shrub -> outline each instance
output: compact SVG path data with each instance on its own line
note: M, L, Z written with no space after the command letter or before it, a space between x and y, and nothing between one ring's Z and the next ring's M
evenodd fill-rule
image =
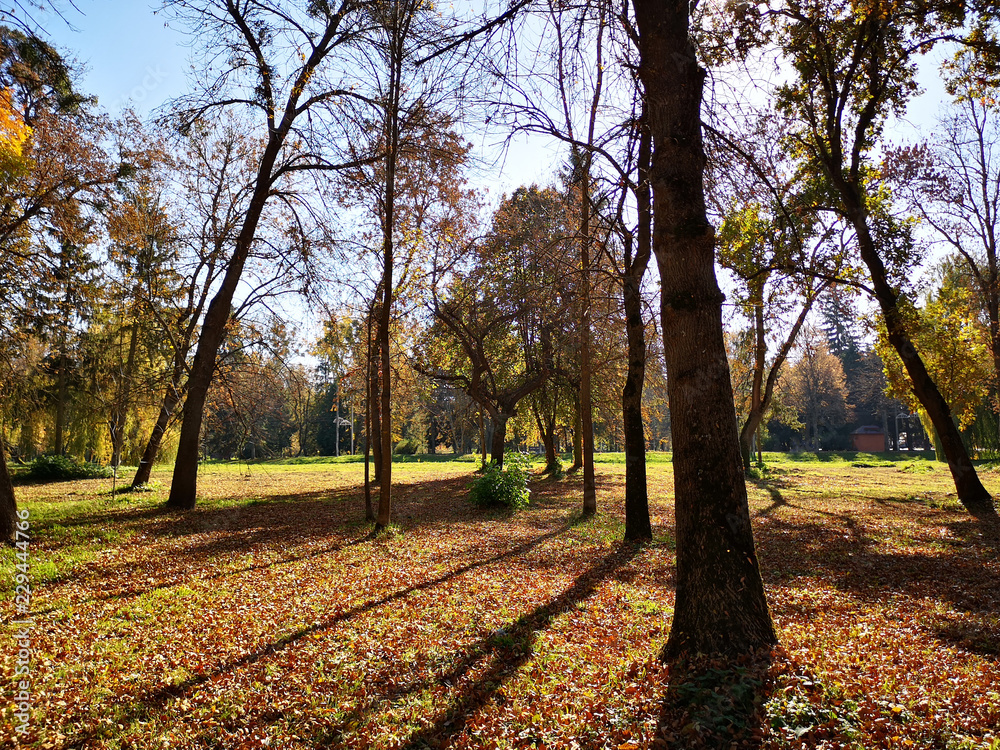
M410 438L404 438L397 443L393 452L398 455L415 455L418 451L418 442Z
M482 474L470 483L470 499L474 504L484 507L503 507L516 510L528 506L530 491L527 486L529 474L530 456L517 452L506 453L502 469L493 463L487 464Z
M28 478L43 481L60 481L82 479L107 478L112 476L112 471L110 467L81 462L69 457L57 455L40 456L32 462L27 473Z

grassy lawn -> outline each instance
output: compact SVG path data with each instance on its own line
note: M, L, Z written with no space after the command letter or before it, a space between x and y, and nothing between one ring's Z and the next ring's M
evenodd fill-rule
M655 540L643 546L622 545L624 462L618 454L601 454L597 468L599 516L581 522L582 478L535 481L530 508L515 515L478 510L465 500L474 461L412 456L393 464L396 527L374 540L363 522L362 464L352 457L203 466L198 509L187 514L164 511L169 471L157 471L150 492L112 495L110 479L19 486L20 506L30 510L32 587L31 732L15 735L13 688L16 663L13 550L0 551L0 674L5 686L0 712L0 747L77 748L617 748L678 747L1000 749L1000 567L996 547L955 500L947 467L922 456L849 454L764 455L768 468L749 482L751 511L769 600L782 646L771 657L733 666L698 663L685 670L664 665L656 658L668 635L673 602L672 477L668 457L651 455L649 481ZM1000 495L1000 472L983 471L986 488Z

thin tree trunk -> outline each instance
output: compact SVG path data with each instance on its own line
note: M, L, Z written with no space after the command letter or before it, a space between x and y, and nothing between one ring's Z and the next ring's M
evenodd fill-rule
M158 455L163 436L168 428L174 410L181 397L181 391L180 380L183 374L176 367L171 382L163 397L157 419L146 445L135 474L131 483L131 488L135 489L149 483L152 467Z
M583 466L584 461L583 452L583 432L579 393L577 393L574 398L575 414L573 444L574 460L568 471L572 472L576 471Z
M646 449L642 410L642 395L644 383L646 358L645 327L642 312L641 284L651 256L652 244L652 224L649 173L651 154L651 142L645 109L639 120L640 136L638 155L638 176L636 193L638 217L636 257L632 259L630 243L626 242L625 272L623 276L623 301L625 314L628 354L626 378L622 394L623 421L625 449L625 538L629 540L652 539L646 471Z
M661 314L674 453L677 567L675 609L664 657L675 657L685 652L739 654L776 644L755 551L738 442L738 430L723 332L721 309L723 298L714 273L714 235L706 217L703 177L705 158L702 145L700 112L705 72L699 67L689 32L689 3L676 0L633 0L639 34L640 63L639 75L645 89L653 146L651 169L654 225L653 246L661 279Z
M379 375L379 360L377 354L377 344L373 342L372 350L370 356L369 384L370 424L371 431L365 435L371 444L372 458L374 465L374 476L372 480L372 485L380 485L382 474L381 411L381 379Z
M59 370L57 378L57 395L54 436L54 454L63 456L64 450L64 437L65 411L68 388L66 374L67 358L65 352L66 339L64 333L59 359Z
M824 283L819 289L808 298L783 342L776 355L762 389L763 374L766 364L766 346L763 314L762 287L759 303L755 308L755 325L756 333L755 360L750 410L740 432L740 446L744 469L749 471L752 452L750 444L753 435L758 434L764 415L770 407L780 371L817 297L826 286ZM758 461L760 461L760 451L758 447Z
M13 542L15 534L17 519L17 507L15 494L8 468L6 457L6 448L2 433L0 431L0 543L7 542Z
M255 188L231 258L218 291L208 306L189 376L176 461L167 505L174 508L193 509L196 503L200 437L205 402L214 373L219 349L225 337L233 299L245 266L260 218L271 189L271 177L276 158L284 140L284 132L272 132L261 159L256 178Z
M111 465L116 473L121 461L121 456L128 413L138 340L138 324L134 322L131 327L130 340L121 390L114 406L109 424L112 442L112 452Z
M533 399L531 406L545 451L546 463L543 473L550 473L555 471L556 465L555 439L554 432L554 424L548 421L547 414L545 420L542 419L541 411Z
M391 413L390 327L393 292L395 181L398 154L402 64L401 33L398 2L392 6L394 15L390 41L390 95L386 139L388 149L385 166L385 211L383 229L383 243L382 296L377 339L380 355L382 376L381 391L381 441L382 467L376 529L384 529L391 521L392 424Z

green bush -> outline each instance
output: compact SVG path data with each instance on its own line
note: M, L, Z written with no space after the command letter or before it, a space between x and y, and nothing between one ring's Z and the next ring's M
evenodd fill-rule
M526 507L529 502L530 491L527 486L529 474L530 456L517 452L505 453L504 464L502 468L492 463L487 464L483 473L470 483L470 499L474 504L484 507L503 507L516 510Z
M32 462L27 473L28 478L41 481L58 481L82 479L107 478L112 476L112 471L110 467L81 462L69 457L57 455L40 456Z
M419 446L417 442L411 438L404 438L397 443L393 452L398 455L415 455L418 451Z

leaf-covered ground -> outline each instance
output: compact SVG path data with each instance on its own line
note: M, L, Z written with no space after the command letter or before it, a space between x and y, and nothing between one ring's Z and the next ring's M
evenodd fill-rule
M656 658L669 630L673 599L672 482L668 461L651 456L650 482L656 540L640 547L621 544L624 462L611 454L598 464L599 516L580 521L580 478L536 481L529 509L513 516L473 509L465 500L471 461L410 461L394 466L396 528L374 540L362 521L361 466L352 460L206 466L201 475L199 509L187 514L164 512L166 472L155 492L111 495L110 480L19 486L21 504L32 512L31 575L34 589L31 732L18 736L11 698L16 655L11 550L1 552L0 746L54 748L600 748L695 747L1000 749L1000 566L997 546L956 503L945 465L919 459L826 454L799 458L771 456L769 472L751 484L751 510L769 599L782 648L742 664L692 663L667 667ZM1000 475L985 471L986 487L1000 494Z

